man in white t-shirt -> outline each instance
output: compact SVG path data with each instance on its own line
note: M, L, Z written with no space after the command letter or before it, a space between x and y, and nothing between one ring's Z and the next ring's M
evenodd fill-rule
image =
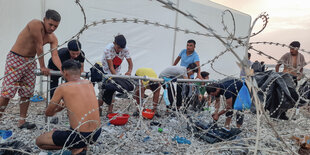
M121 65L124 59L124 57L127 61L128 65L128 69L125 75L129 75L130 76L132 71L133 65L132 60L130 56L128 48L126 48L126 40L124 36L122 35L117 35L115 38L114 42L109 44L105 47L102 59L102 65L104 73L109 74L120 75ZM101 84L97 84L100 91L99 94L98 101L100 107L101 105L102 107L103 103L102 97L103 91L101 88ZM114 103L110 104L108 109L108 113L111 113L113 109L113 104Z

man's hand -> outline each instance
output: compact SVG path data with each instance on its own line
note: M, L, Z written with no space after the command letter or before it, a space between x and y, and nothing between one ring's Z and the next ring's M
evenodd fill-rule
M130 76L131 76L131 71L130 73L129 71L124 74Z
M43 67L45 68L40 68L40 72L41 71L43 75L48 76L50 73L50 69Z
M200 74L197 74L196 79L204 80Z
M213 113L212 116L215 121L217 121L219 118L219 114L217 113Z

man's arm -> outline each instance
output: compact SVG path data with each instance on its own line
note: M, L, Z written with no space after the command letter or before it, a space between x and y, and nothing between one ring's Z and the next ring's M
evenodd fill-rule
M109 68L110 72L115 75L116 73L115 69L114 68L112 59L107 59L107 61Z
M52 116L56 114L58 112L64 109L64 105L62 101L61 103L60 101L62 98L62 93L63 95L61 88L62 87L57 87L59 88L56 88L55 92L46 110L45 115L48 116Z
M216 122L218 120L220 115L219 114L218 112L220 107L220 98L218 97L216 97L215 106L214 104L215 110L215 111L212 115L213 118Z
M202 79L201 74L200 65L200 61L196 61L195 63L197 66L198 67L197 78Z
M84 71L84 63L81 63L81 73L85 72Z
M173 64L173 66L177 65L181 58L179 55L175 60Z
M225 114L228 110L232 109L232 97L228 99L226 99L226 108L224 109L219 112L219 115Z
M282 64L277 64L275 67L275 71L278 72L279 72L279 68L281 65Z
M214 120L218 120L219 116L220 116L224 114L229 110L232 109L232 97L228 99L226 99L226 108L222 110L219 112L218 111L220 107L220 103L219 100L216 100L215 106L216 110L214 114L212 115Z
M128 63L128 70L125 74L125 75L129 75L130 77L133 67L133 63L131 58L127 58L129 59L126 59Z
M61 63L60 59L58 55L57 49L58 45L58 41L56 36L54 35L56 34L51 34L50 39L51 37L50 44L50 49L54 51L51 51L52 60L56 67L61 71Z
M30 33L33 37L34 38L36 54L37 54L40 67L40 69L44 75L49 75L49 69L45 67L43 52L43 35L41 29L42 31L42 25L40 21L31 21L29 24L29 29Z

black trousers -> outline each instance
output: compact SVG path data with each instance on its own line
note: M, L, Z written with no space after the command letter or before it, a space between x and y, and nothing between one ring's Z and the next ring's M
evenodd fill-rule
M168 84L167 92L168 90L168 97L170 104L171 105L167 108L171 108L174 101L174 96L176 96L176 105L177 107L181 107L182 105L182 86L181 82L180 84L177 84L177 93L175 93L175 88L174 88L172 83L168 83L167 86ZM163 83L163 88L166 89L165 83L164 85Z
M59 78L62 76L51 76L51 77L50 81L51 79L50 84L50 100L52 98L55 90L58 86L59 80Z

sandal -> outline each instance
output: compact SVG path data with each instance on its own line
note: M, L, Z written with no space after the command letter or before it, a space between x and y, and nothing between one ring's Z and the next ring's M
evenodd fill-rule
M139 116L139 112L137 111L136 110L133 114L133 116Z
M155 112L155 116L159 118L162 116L157 112Z
M25 128L28 129L32 129L36 127L36 125L28 122L26 122L22 125L18 127L21 129Z
M39 102L44 101L44 98L43 97L38 95L35 95L29 99L31 100L29 101L34 102Z

